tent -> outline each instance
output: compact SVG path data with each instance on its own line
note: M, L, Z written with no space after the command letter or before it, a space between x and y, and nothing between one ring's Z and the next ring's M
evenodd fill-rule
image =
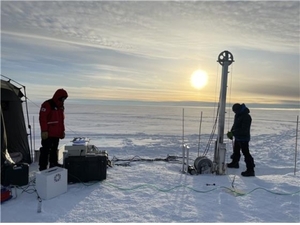
M6 160L11 161L10 158L15 162L32 164L32 156L28 139L32 135L27 133L23 111L23 105L24 101L25 101L27 110L26 94L24 85L20 88L12 84L12 80L3 80L1 77L1 111L0 109L1 117L1 164ZM24 88L25 96L21 91L22 87ZM29 120L28 122L28 126L30 129ZM26 98L23 100L21 99Z

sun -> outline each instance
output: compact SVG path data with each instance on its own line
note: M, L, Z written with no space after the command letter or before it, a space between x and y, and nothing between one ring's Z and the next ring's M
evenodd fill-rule
M202 89L207 83L208 77L206 72L202 70L197 70L193 72L191 76L191 84L194 88L198 89Z

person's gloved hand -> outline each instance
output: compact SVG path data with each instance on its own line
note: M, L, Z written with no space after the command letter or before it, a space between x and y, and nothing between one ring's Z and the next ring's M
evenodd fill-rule
M230 131L227 132L227 136L231 141L233 138L233 133Z
M44 140L48 138L48 132L46 131L42 132L41 131L41 136L42 140Z

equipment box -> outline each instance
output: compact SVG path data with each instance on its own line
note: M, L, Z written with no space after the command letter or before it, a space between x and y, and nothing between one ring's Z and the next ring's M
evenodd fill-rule
M66 152L67 150L68 156L82 156L86 155L87 151L87 145L73 145L75 146L66 145L65 148Z
M68 183L86 182L93 181L100 181L106 179L107 167L107 163L108 159L107 155L93 154L92 155L78 156L70 156L64 159L64 166L68 171Z
M4 164L3 169L1 177L1 184L4 186L14 185L19 186L23 186L28 184L29 182L29 165L25 163L17 163L19 164L5 165Z
M50 199L55 197L66 192L67 192L67 170L63 168L59 167L54 167L36 173L36 189L39 195L42 199Z

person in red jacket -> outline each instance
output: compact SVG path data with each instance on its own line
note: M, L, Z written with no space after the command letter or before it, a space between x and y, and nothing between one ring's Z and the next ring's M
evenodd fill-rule
M58 151L59 139L63 139L65 137L64 114L64 102L68 96L67 92L63 89L58 89L54 94L52 98L42 103L39 114L39 119L41 131L41 139L42 137L41 143L42 147L40 148L39 167L40 172L47 169L48 165L48 160L51 168L57 166L59 166L58 161Z

